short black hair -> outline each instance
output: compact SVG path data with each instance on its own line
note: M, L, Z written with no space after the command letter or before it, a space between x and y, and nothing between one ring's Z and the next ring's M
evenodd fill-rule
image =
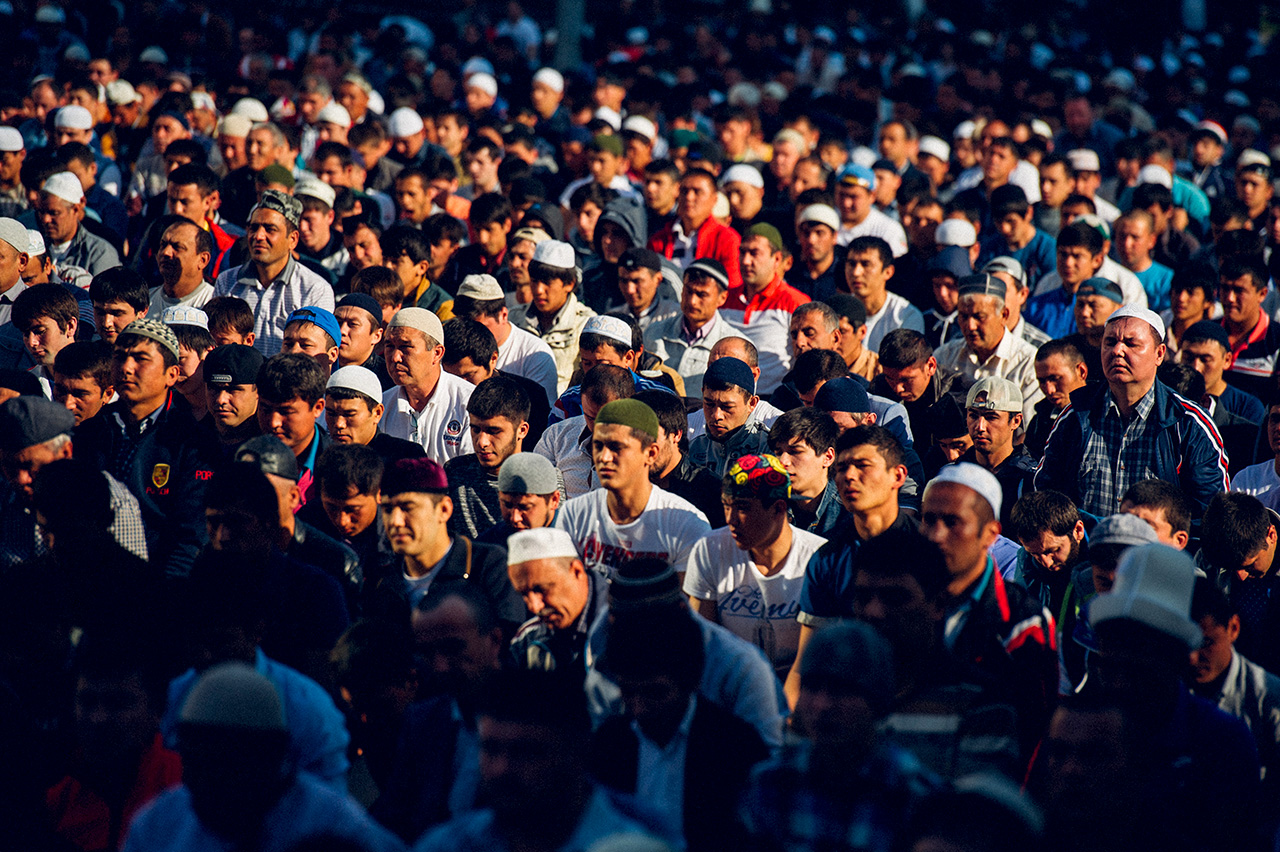
M439 213L426 217L421 226L421 231L430 245L437 245L443 242L461 243L467 234L466 225L447 213Z
M796 389L801 393L807 393L820 383L842 377L848 373L848 366L841 355L833 350L819 349L810 349L796 357L791 374Z
M894 265L894 256L891 248L885 239L874 236L861 236L854 239L848 244L845 255L847 264L854 256L870 252L876 252L879 256L883 267L887 268Z
M492 333L487 327L475 320L454 317L443 324L445 353L444 362L450 364L456 364L468 357L475 366L487 368L498 351L498 346Z
M680 433L685 436L681 440L681 446L686 445L688 428L687 411L682 398L665 390L650 389L636 392L633 398L649 406L657 416L660 428L669 435Z
M473 320L480 316L489 317L497 317L506 306L506 299L479 300L469 296L457 295L454 300L453 314L457 317Z
M584 375L581 385L581 395L583 399L589 398L594 402L603 404L613 400L631 398L635 393L635 382L631 371L616 365L598 364Z
M1011 214L1024 218L1031 208L1024 189L1014 184L1006 184L992 191L990 201L990 214L993 221L998 221Z
M392 260L403 255L408 257L413 264L430 260L430 245L422 231L410 225L402 224L392 226L383 233L379 240L384 259Z
M1084 247L1090 254L1095 256L1101 253L1104 247L1104 239L1102 235L1097 229L1085 222L1077 221L1062 228L1057 238L1057 247L1061 248L1072 247Z
M863 445L869 445L875 447L884 460L887 468L896 467L905 463L905 452L902 444L894 435L882 426L872 425L859 425L841 434L834 443L837 457L842 453Z
M104 271L93 277L89 287L90 298L96 303L107 303L115 301L122 301L138 312L145 310L150 304L150 293L146 282L140 274L123 266L118 266Z
M319 483L322 492L337 497L345 497L348 490L354 488L357 494L372 495L379 493L384 467L382 456L368 446L356 443L343 444L335 443L323 452L316 461L315 478Z
M1145 210L1154 205L1166 211L1170 210L1174 204L1173 196L1170 189L1160 184L1152 183L1139 184L1134 190L1132 197L1132 208Z
M528 395L521 383L510 377L501 375L494 375L478 384L469 398L466 408L471 418L488 420L497 417L503 417L516 426L529 421L531 403Z
M934 354L933 348L923 334L912 329L900 328L889 332L882 338L878 354L881 367L892 369L904 369L925 364Z
M510 202L503 194L496 192L490 192L481 195L472 200L469 217L472 228L478 228L500 222L513 219L514 211Z
M1163 511L1166 520L1174 532L1190 533L1194 512L1193 504L1183 491L1172 483L1158 479L1147 479L1130 486L1121 498L1121 505L1129 503L1136 507L1142 507Z
M221 182L217 174L205 164L192 162L177 167L167 175L167 183L176 186L194 185L202 198L206 198L214 192L219 191Z
M182 323L184 324L174 324L169 326L178 340L179 346L201 354L205 353L217 346L217 343L208 330L200 326Z
M1222 257L1219 275L1221 280L1233 281L1242 277L1249 277L1255 290L1259 292L1265 291L1268 286L1269 275L1260 258L1244 255Z
M1073 366L1084 361L1084 354L1076 344L1064 338L1057 338L1046 342L1037 349L1036 356L1036 361L1044 361L1052 357L1060 355L1066 359Z
M1057 536L1065 536L1072 532L1080 520L1079 511L1073 502L1063 493L1053 490L1043 490L1025 494L1011 507L1010 524L1015 540L1029 540L1044 532Z
M1194 583L1190 614L1191 619L1197 623L1206 618L1210 618L1220 626L1225 627L1237 610L1228 597L1215 581L1206 576L1197 576Z
M927 599L934 600L943 593L952 579L944 556L938 546L913 528L891 528L861 544L854 565L854 574L865 572L874 576L909 576L916 580Z
M771 451L776 454L793 440L804 440L819 456L834 447L839 433L839 428L829 413L812 407L800 407L784 413L774 423L769 432L768 440Z
M1201 546L1210 566L1222 572L1236 571L1266 544L1267 535L1273 524L1271 513L1256 497L1238 492L1217 493L1210 502L1205 512L1201 526Z
M602 346L608 346L621 356L629 351L640 351L643 347L643 332L636 321L629 317L614 316L629 325L631 333L631 344L628 348L614 338L602 334L591 332L583 332L579 338L579 347L580 351L594 352Z
M270 402L281 403L297 398L312 406L323 398L328 377L324 368L312 357L299 353L284 354L280 353L266 360L259 371L256 382L260 398Z
M112 346L101 340L75 341L63 347L55 357L53 368L54 373L71 378L92 378L102 390L113 385L112 366Z
M232 296L222 296L211 299L203 308L206 314L211 332L226 330L233 331L243 337L254 331L255 318L252 310L245 300Z

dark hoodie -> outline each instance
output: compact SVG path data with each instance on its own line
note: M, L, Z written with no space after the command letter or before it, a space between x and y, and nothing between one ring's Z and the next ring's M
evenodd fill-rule
M642 247L648 244L648 232L644 205L636 198L618 197L607 203L597 223L593 240L595 252L588 260L588 266L584 271L581 290L579 297L587 306L602 314L614 303L618 301L619 294L617 286L617 264L605 262L600 250L601 224L612 222L622 228L630 242L630 247Z

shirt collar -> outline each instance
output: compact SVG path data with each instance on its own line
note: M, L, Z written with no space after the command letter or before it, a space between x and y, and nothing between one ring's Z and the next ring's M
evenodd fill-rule
M691 333L686 319L682 315L681 322L681 327L682 333L686 341L691 344L696 344L709 336L714 326L716 326L720 318L718 310L709 321L705 323L699 328Z
M1155 400L1155 383L1137 403L1134 407L1134 421L1145 421L1153 409ZM1123 421L1124 417L1121 413L1113 395L1108 392L1108 413L1112 412Z
M250 259L241 268L237 280L237 284L250 286L265 289L258 279L254 262ZM297 262L290 256L280 274L268 286L272 286L278 283L290 281Z
M663 753L670 754L674 753L676 749L683 746L687 742L696 708L696 694L691 694L683 717L676 731L669 742L664 746L659 746L651 741L642 731L636 721L631 721L631 727L637 738L645 742L649 742L653 747Z

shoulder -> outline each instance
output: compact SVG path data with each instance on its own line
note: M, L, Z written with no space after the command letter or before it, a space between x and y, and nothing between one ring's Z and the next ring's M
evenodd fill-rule
M464 401L469 400L474 390L475 386L463 379L450 373L442 371L440 375L441 388L449 393L450 397Z

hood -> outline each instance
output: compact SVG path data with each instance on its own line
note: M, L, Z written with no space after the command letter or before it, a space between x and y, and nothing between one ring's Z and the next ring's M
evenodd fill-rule
M625 196L616 198L608 202L598 221L594 240L596 252L599 252L599 224L603 222L613 222L625 231L631 243L631 247L642 247L647 245L648 238L646 213L642 203L634 198Z

